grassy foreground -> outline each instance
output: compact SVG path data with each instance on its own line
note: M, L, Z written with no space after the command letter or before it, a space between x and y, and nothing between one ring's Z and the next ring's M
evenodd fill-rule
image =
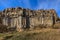
M38 30L28 31L18 32L6 33L0 33L0 40L60 40L60 29L40 29L42 30Z

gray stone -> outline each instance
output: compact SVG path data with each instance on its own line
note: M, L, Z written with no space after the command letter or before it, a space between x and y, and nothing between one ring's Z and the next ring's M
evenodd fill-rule
M1 14L0 18L1 17L3 21L2 20L3 25L5 25L9 27L16 27L17 31L21 31L23 29L30 29L28 28L32 29L40 25L44 25L47 26L45 25L51 26L56 23L57 18L58 18L55 10L52 9L48 10L36 10L24 9L19 7L17 8L8 8L4 10L2 11L4 12L0 12ZM4 15L6 16L1 16L3 15Z

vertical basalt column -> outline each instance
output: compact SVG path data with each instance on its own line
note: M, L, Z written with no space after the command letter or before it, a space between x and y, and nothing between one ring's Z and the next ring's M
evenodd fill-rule
M26 14L26 9L23 9L23 19L22 17L23 20L22 21L23 27L25 30L26 26L26 16L27 12Z
M6 22L5 25L8 26L8 18L6 18L5 21Z
M16 20L17 19L13 18L11 20L11 27L16 27Z
M14 24L13 23L13 18L11 18L11 26L12 28Z
M3 18L3 25L9 26L8 25L8 19L7 18Z
M16 27L17 25L17 18L11 18L11 27Z
M19 16L18 19L18 23L20 30L22 27L22 16Z
M20 32L20 30L21 32L23 28L22 25L22 14L21 16L22 12L17 13L20 15L17 15L16 21L17 25L17 26L16 30Z
M30 30L34 28L34 18L30 18Z
M11 26L11 18L7 18L7 22L9 27Z
M17 18L14 18L13 22L14 21L14 22L13 25L14 23L14 27L16 27Z
M43 25L43 21L44 21L42 16L42 23Z
M22 22L23 27L25 30L26 26L26 18L25 17L21 18L23 19Z
M5 25L6 21L5 22L5 18L3 18L3 25Z
M41 12L41 24L43 24L43 14Z
M3 16L3 25L9 26L8 25L8 17L7 13L8 15L7 11L9 9L4 10L2 14Z
M15 26L14 23L15 24L14 20L15 22L15 18L13 18L13 27Z
M53 21L53 15L51 13L51 27L53 24L54 19Z
M30 20L29 16L26 16L26 28L29 29L30 27Z
M42 23L42 18L41 15L39 21L40 19L40 26Z
M18 16L20 17L17 17L17 31L20 31L18 32L22 31L22 16Z

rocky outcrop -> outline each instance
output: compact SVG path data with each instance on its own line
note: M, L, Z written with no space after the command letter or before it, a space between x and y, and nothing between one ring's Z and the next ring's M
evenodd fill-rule
M32 29L41 25L47 26L51 26L50 27L56 23L57 18L58 18L55 10L54 9L46 10L41 9L43 10L34 10L26 9L18 7L16 8L8 8L4 10L1 12L0 11L0 15L2 22L2 24L7 26L10 27L16 27L17 31L21 31L23 29Z

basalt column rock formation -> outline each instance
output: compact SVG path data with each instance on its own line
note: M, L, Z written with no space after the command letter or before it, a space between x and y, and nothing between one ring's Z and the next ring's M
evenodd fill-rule
M8 8L4 10L1 12L0 13L1 14L0 17L2 21L1 23L4 25L8 26L9 27L13 27L17 29L17 31L21 31L23 29L32 29L41 25L47 26L50 27L56 23L57 18L58 18L56 13L54 9L46 10L41 10L43 9L39 10L33 10L25 9L18 7L16 8Z

